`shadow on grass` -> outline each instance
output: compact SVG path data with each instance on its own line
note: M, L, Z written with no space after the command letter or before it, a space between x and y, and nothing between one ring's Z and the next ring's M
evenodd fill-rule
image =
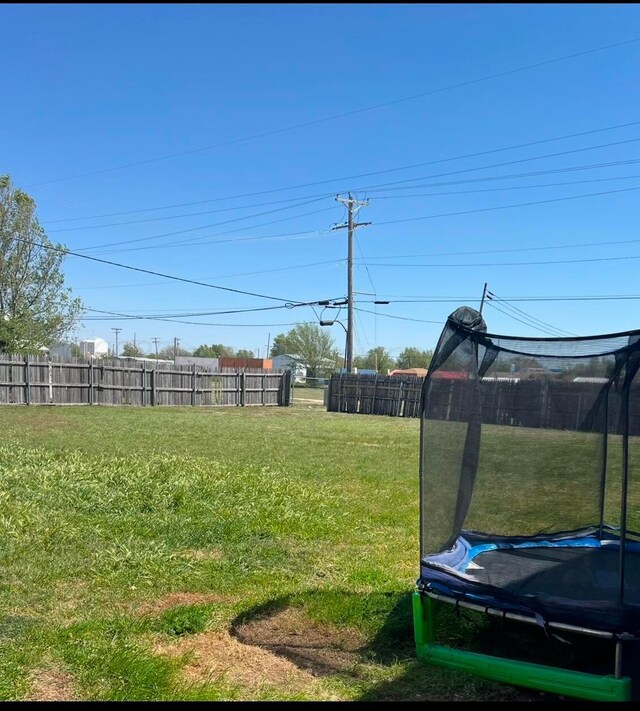
M414 640L412 609L412 592L380 592L360 596L341 591L308 590L272 600L243 613L232 622L231 632L239 641L266 649L318 677L336 677L353 686L360 701L558 701L558 697L486 681L471 675L417 662ZM466 646L464 642L492 648L494 654L510 648L506 638L496 645L496 627L487 630L481 623L460 618L456 612L445 607L440 618L448 643ZM531 642L520 640L521 648L531 648ZM376 682L376 676L385 680Z

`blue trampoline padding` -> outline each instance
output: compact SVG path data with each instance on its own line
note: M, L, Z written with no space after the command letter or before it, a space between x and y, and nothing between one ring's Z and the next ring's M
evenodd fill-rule
M620 540L617 531L610 527L601 532L591 527L544 536L516 537L493 536L473 531L464 531L451 549L423 559L418 586L443 595L499 609L607 631L640 633L640 541L625 539L625 580L623 601L620 594Z
M513 549L554 547L558 548L579 547L600 548L604 546L618 548L620 543L618 536L611 533L612 529L607 530L602 538L597 538L592 528L572 536L560 535L554 538L528 537L495 537L495 542L490 542L485 534L465 533L466 537L461 535L457 540L452 549L430 556L424 559L432 564L441 565L464 574L470 564L479 554L492 550L504 550ZM640 542L626 539L625 544L627 550L640 552ZM480 537L486 542L477 542Z

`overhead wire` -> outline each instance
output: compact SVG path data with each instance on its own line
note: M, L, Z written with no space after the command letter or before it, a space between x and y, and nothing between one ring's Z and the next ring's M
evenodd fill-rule
M279 301L292 304L292 306L298 306L307 305L308 302L294 302L294 300L243 290L208 283L183 277L180 277L142 268L111 261L84 254L77 253L62 247L40 243L33 240L13 236L12 239L37 247L59 253L65 256L69 255L95 262L143 273L214 289L271 300Z
M465 264L456 263L438 264L380 264L369 262L370 266L381 267L396 267L400 268L421 267L434 267L438 268L442 267L453 268L481 267L522 266L550 265L557 264L572 264L613 261L619 261L640 259L640 255L630 255L632 256L592 258L565 260L531 261L533 262L514 262L482 263L478 262Z
M130 211L123 211L91 216L69 218L46 222L48 223L96 219L103 217L112 217L130 214L191 206L213 202L251 197L278 192L284 192L301 188L350 180L396 172L472 158L574 138L640 125L640 121L633 121L559 136L490 149L403 166L318 181L309 182L286 187L207 199L202 201L195 201L141 209ZM327 193L315 194L317 195L299 197L298 199L323 198ZM397 183L385 183L379 187L391 186ZM370 188L359 188L359 190L374 189L380 186L374 186ZM278 204L279 200L266 204ZM604 146L617 145L618 144L604 144Z
M220 223L214 223L214 225L229 223L282 210L289 209L319 201L326 198L333 198L333 193L319 195L309 196L257 203L249 205L221 208L191 213L185 213L178 215L172 215L150 218L112 223L53 229L48 229L47 233L54 233L76 231L84 231L92 229L98 229L110 227L127 226L133 224L138 224L190 217L223 212L236 211L286 202L297 202L300 204L286 206L278 209L247 216ZM213 225L207 225L208 228Z
M530 302L581 301L616 300L636 300L640 299L640 294L635 295L607 295L565 296L548 296L524 297L520 296L508 297L509 302ZM394 298L393 295L388 297L389 303L453 303L472 302L476 300L477 296L469 297L455 297L451 296L435 297L421 297L411 296ZM361 303L370 303L365 300L360 300Z
M487 300L493 302L497 301L502 306L521 315L521 317L526 318L532 326L545 327L553 334L561 336L576 336L577 334L566 331L541 320L514 306L510 302L498 297L495 293L488 290L486 293Z
M548 335L556 336L557 334L553 333L548 330L535 325L530 322L521 319L495 305L492 301L486 301L487 305L503 314L512 319L520 322L529 327Z
M553 198L537 201L532 201L528 202L474 209L414 217L380 222L376 222L375 226L404 223L408 222L445 217L508 209L573 200L577 199L630 192L640 189L640 185L635 187L570 196L566 196L559 198Z
M470 190L423 193L407 195L376 195L375 200L406 199L428 197L456 195L462 195L491 192L503 192L513 190L523 190L552 187L559 187L589 183L606 182L621 180L636 179L640 178L640 174L634 175L590 179L575 181L569 181L554 183L548 183L529 185L508 186L491 188L474 189Z
M200 226L174 231L146 237L124 240L91 246L85 249L95 250L118 245L159 239L163 237L179 235L211 228L217 226L225 225L274 213L305 206L319 201L320 197L315 199L306 201L294 205L290 205L232 219ZM88 228L68 228L74 230Z
M180 157L278 134L383 108L401 103L498 78L533 69L635 43L640 41L640 37L635 37L628 40L610 44L554 58L456 83L404 97L333 115L264 132L241 138L230 140L207 146L125 164L34 183L27 187L41 186L73 179L106 173L152 163L173 158Z

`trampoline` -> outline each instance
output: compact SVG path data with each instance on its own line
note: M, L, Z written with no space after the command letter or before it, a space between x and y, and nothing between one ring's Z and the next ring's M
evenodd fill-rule
M640 638L640 375L640 331L571 338L527 338L489 333L480 312L463 306L448 316L422 387L420 441L420 572L414 597L414 621L417 655L425 661L468 671L495 680L592 700L631 700L633 679L623 674L623 656ZM563 630L611 640L615 648L611 674L598 675L450 648L437 644L434 610L441 603L450 603L510 620L538 625L548 633Z

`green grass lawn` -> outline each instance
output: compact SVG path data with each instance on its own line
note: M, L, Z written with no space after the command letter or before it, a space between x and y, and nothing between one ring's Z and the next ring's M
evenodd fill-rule
M324 398L325 387L305 387L293 386L293 402L304 401L313 401L314 403L323 404Z
M419 570L418 419L348 415L302 404L287 408L214 408L0 407L0 535L0 699L157 700L537 700L542 696L415 662L410 598Z

